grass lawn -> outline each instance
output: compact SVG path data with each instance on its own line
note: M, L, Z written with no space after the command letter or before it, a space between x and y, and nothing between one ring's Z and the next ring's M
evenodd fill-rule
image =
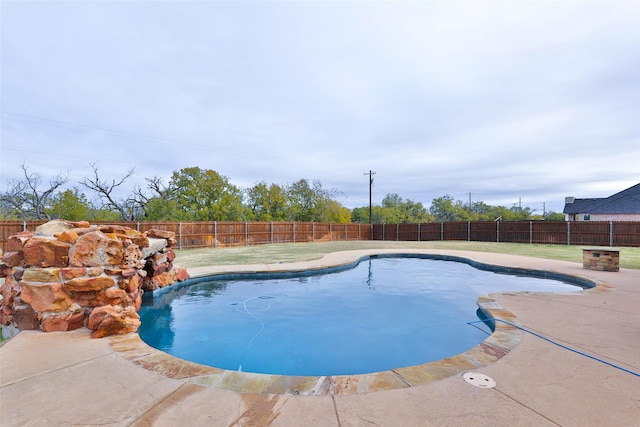
M289 243L221 248L188 249L176 250L177 257L176 263L187 268L211 265L228 265L251 264L278 263L304 261L320 258L327 253L338 251L365 249L386 249L390 248L399 249L405 248L458 250L500 253L569 261L582 263L582 246L505 243L453 241L405 242L378 241L347 241L337 242ZM623 248L612 248L620 251L620 264L621 268L640 269L640 248L621 247Z

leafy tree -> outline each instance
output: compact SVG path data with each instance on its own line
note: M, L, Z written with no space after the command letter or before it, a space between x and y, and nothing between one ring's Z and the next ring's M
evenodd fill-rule
M382 207L387 208L393 208L400 207L403 203L403 199L398 194L394 193L390 193L386 195L385 196L382 201Z
M446 195L439 198L433 199L429 212L433 215L434 219L439 222L456 221L466 221L470 220L470 214L469 210L465 208L463 202L454 200L450 195Z
M382 201L382 211L383 217L382 222L387 223L401 223L403 215L402 208L403 200L398 194L392 193L385 196Z
M408 199L404 201L403 210L405 212L404 223L415 223L430 222L434 220L434 218L423 205L422 203Z
M369 223L369 206L365 207L357 207L352 210L352 222L357 223ZM372 223L390 223L389 218L385 216L385 208L379 205L373 205L371 211Z
M76 187L57 193L56 195L52 200L50 207L46 209L49 218L53 218L64 219L74 221L86 220L91 217L92 207L84 194L79 192Z
M188 220L203 221L228 220L233 221L239 221L244 219L244 208L242 204L242 198L241 191L229 182L228 178L212 170L203 170L197 167L189 167L173 173L169 185L173 190L178 209L182 211Z
M288 219L292 221L309 222L313 221L316 216L315 208L316 196L314 189L311 187L306 179L303 179L288 185L286 189L288 206Z
M383 199L381 205L372 205L372 223L417 223L433 221L433 217L423 205L410 199L404 199L395 193L389 193ZM369 207L353 208L352 215L352 221L367 223L369 222Z
M532 210L528 207L513 206L510 210L510 216L509 214L507 220L525 220L530 219L532 214Z
M492 220L494 221L499 220L510 220L512 216L511 210L503 206L493 206L485 212L481 218L481 220L489 221Z
M420 202L416 202L410 199L405 200L396 193L386 194L382 201L383 215L383 222L388 223L417 223L431 221L433 218Z
M288 213L287 217L290 221L311 222L331 222L333 218L346 218L347 213L336 200L336 192L325 189L319 181L314 180L311 185L307 179L302 179L288 185L285 190L288 204Z
M378 205L374 205L373 207L372 205L372 222L375 223L389 223L388 219L385 214L385 210L382 206Z
M246 190L246 202L249 213L249 219L257 221L283 221L287 219L287 196L283 188L275 183L268 186L265 182L259 182L252 187Z
M564 221L566 216L562 213L554 212L553 211L546 213L544 216L544 220L549 221Z
M352 222L357 223L368 223L369 221L369 208L367 207L357 207L352 210L351 214L351 218Z
M338 202L334 200L327 200L327 207L328 213L327 218L327 222L340 223L351 223L351 211L347 208L343 206Z
M144 219L151 221L161 221L165 220L172 221L180 221L189 219L189 214L180 208L176 200L172 199L167 200L160 197L151 197L145 201L144 210Z
M90 212L90 216L86 219L90 221L117 221L121 219L121 214L117 211L109 209L105 207L100 207L96 208L92 208Z
M54 217L76 220L82 219L115 221L119 218L130 220L142 218L153 220L197 221L230 220L329 222L369 222L369 207L358 207L350 211L337 201L336 190L326 190L319 181L300 180L285 186L260 182L242 192L225 177L212 170L203 170L197 167L187 168L174 172L166 187L158 177L146 179L150 195L137 188L127 198L117 198L116 193L134 173L132 168L119 179L105 180L101 178L97 166L92 164L93 176L83 180L82 185L97 193L98 201L90 202L76 187L62 190L69 176L57 175L43 188L41 175L29 173L23 164L24 180L10 182L6 192L0 194L0 219L50 219ZM391 193L384 197L381 204L372 206L372 219L374 223L416 223L434 221L462 221L525 220L533 218L531 209L520 205L509 208L502 206L492 206L480 201L467 205L447 195L434 199L428 210L419 202ZM551 212L534 218L564 221L564 214Z
M386 209L379 205L373 205L371 209L371 215L372 223L391 223L389 218L386 214ZM352 222L357 223L369 223L369 206L365 207L357 207L352 210Z

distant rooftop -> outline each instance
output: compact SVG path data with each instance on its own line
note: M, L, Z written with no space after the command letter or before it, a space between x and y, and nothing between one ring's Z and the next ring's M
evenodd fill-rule
M640 182L638 184L606 198L577 198L567 197L565 203L563 213L568 214L577 214L581 213L598 214L623 214L640 213Z

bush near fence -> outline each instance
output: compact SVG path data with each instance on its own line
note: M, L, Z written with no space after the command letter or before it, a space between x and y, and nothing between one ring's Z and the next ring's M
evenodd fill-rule
M102 223L127 226L143 232L153 229L174 231L180 249L193 248L239 246L278 243L329 241L375 240L398 241L425 241L450 240L524 243L634 247L640 246L640 222L577 222L551 221L443 222L412 224L348 224L291 222L175 222L127 221ZM0 221L0 248L5 251L8 237L25 230L33 231L47 221Z

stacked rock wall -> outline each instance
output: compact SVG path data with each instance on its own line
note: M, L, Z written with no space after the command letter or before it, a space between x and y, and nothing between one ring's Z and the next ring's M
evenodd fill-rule
M127 227L112 225L92 225L85 221L77 222L55 220L42 225L33 232L26 231L10 237L0 265L0 277L6 278L0 289L0 322L3 326L3 336L10 336L21 330L38 329L45 331L68 331L86 326L93 331L91 336L98 337L136 331L140 324L138 313L141 304L143 292L166 286L188 278L186 269L172 265L176 255L171 248L175 243L174 233L162 230L150 230L144 233Z

